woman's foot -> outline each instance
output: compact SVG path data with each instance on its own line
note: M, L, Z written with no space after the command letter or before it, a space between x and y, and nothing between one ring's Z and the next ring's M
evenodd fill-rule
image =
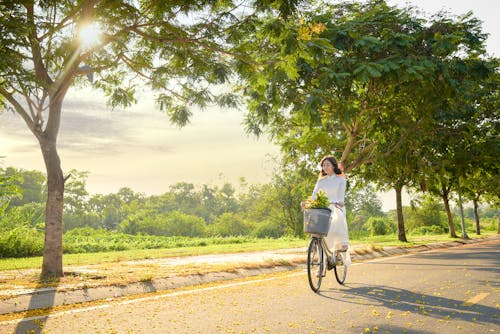
M346 252L348 248L348 245L343 245L339 247L338 251L341 252Z
M324 270L322 274L320 268L318 268L316 275L316 277L320 277L321 273L323 278L324 277L326 276L326 272Z
M335 265L340 266L342 266L344 263L343 259L341 254L336 254Z

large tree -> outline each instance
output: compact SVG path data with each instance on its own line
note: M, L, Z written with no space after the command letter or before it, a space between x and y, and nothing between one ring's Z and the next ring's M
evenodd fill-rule
M371 1L366 4L355 3L327 5L318 12L302 12L303 17L292 22L264 22L261 31L269 31L262 38L268 42L267 48L259 48L258 59L268 59L262 71L256 72L249 68L247 74L250 84L245 87L251 109L248 118L248 130L258 134L263 130L268 130L289 156L307 155L315 161L324 153L336 151L348 171L365 163L373 161L379 156L388 155L401 145L406 131L398 131L399 140L387 140L383 132L386 128L397 127L402 130L411 131L418 126L418 114L427 111L423 99L417 98L425 95L437 81L437 74L432 48L439 48L442 42L429 37L428 27L410 12L390 7L383 1ZM282 41L282 47L275 42Z
M362 177L357 167L385 159L425 140L425 133L429 131L437 142L442 139L435 130L441 115L453 109L458 103L451 103L453 98L469 90L464 86L481 84L480 78L488 75L484 45L487 36L482 32L480 21L469 13L457 18L443 12L429 19L421 18L413 8L400 9L389 6L382 0L376 0L363 3L324 4L322 8L309 12L301 12L295 21L264 21L258 35L249 37L263 40L255 58L265 61L261 72L255 72L249 67L246 73L249 84L244 86L249 100L250 111L247 120L248 131L258 134L267 130L290 159L317 162L323 154L334 152L345 166L347 172L352 171ZM407 175L415 170L412 165L403 176L409 180L423 175ZM470 99L460 99L468 109L474 102ZM400 161L391 162L405 164L405 154L399 154ZM463 119L462 114L452 115L460 123ZM421 136L420 141L410 141L416 134Z
M439 95L431 94L446 79L443 75L447 65L446 60L461 51L463 58L484 53L483 44L486 37L479 28L480 22L469 15L455 20L446 17L428 21L416 16L411 10L390 7L384 1L376 0L364 4L356 3L327 5L319 12L301 12L302 18L291 22L264 21L258 35L248 38L262 38L267 44L258 43L257 59L265 61L261 71L255 72L249 66L247 74L249 84L245 88L251 110L248 116L248 130L258 134L267 129L287 153L293 155L304 153L317 156L327 152L336 151L349 170L382 156L390 154L401 145L407 133L412 132L426 120L422 115L435 111L435 106L440 103ZM391 137L392 146L386 145L389 141L384 131L392 127L397 127L401 130L395 134L402 140L398 141Z
M65 177L56 146L65 96L74 84L90 79L94 87L105 92L112 107L128 106L135 101L134 93L139 79L157 93L157 101L161 109L166 111L171 121L183 126L189 121L190 107L197 105L201 107L213 102L230 106L235 100L229 95L216 95L209 89L210 85L225 84L231 75L230 61L235 58L245 62L239 51L232 47L246 32L246 28L259 12L275 10L275 14L289 15L297 1L289 0L221 1L191 0L175 1L156 1L152 0L130 1L121 0L11 1L7 0L0 3L0 101L20 115L39 143L47 171L48 193L46 209L45 243L42 270L42 277L59 277L63 275L62 260L62 218Z

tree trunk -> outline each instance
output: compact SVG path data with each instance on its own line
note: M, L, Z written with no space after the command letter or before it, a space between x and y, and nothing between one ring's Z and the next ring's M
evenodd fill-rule
M402 205L402 187L397 186L399 187L395 187L396 193L397 214L398 226L398 239L403 242L407 242L405 231L404 221Z
M62 106L63 94L57 96L51 97L49 115L45 131L37 135L46 167L48 188L46 207L45 214L45 236L41 277L45 279L63 277L62 253L63 255L62 244L63 226L62 226L64 187L65 180L62 172L60 159L57 150L57 138L60 122L60 118Z
M474 210L474 214L476 226L476 234L479 235L480 235L480 222L478 212L478 202L475 198L473 201Z
M447 215L449 228L450 236L450 237L455 238L457 238L454 225L452 216L449 204L449 200L446 192L443 191L442 193L443 203L444 201L445 210Z
M62 230L63 201L64 191L64 179L56 147L56 143L48 141L42 142L40 144L46 167L47 173L48 189L48 193L45 212L46 216L45 221L45 239L43 257L42 272L41 274L43 278L54 278L63 276L62 255Z
M458 188L459 205L461 220L462 234L462 238L465 239L469 239L469 238L466 231L466 226L464 216L462 200L460 188Z

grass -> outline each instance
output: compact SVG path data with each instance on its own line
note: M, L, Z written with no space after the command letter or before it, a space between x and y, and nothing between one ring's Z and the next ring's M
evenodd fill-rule
M279 239L257 239L251 242L246 243L224 244L210 245L194 247L183 247L163 249L144 249L109 252L71 254L64 254L63 259L64 266L73 266L109 263L124 261L202 255L246 252L292 248L306 247L308 243L308 239L293 238L283 238ZM409 247L439 242L452 242L460 239L448 237L450 235L407 235L408 242L402 242L397 239L397 235L393 235L376 236L356 239L351 241L353 246L358 245L358 249L364 246L368 249L379 249L385 247L396 247L398 246ZM0 259L0 271L27 269L36 269L41 268L42 261L42 257L31 257L29 258L10 258ZM474 239L486 236L496 235L496 231L484 231L480 237L473 233L469 233L469 237Z
M305 262L305 257L298 253L296 258L289 260L274 260L270 259L260 263L211 263L199 262L171 265L167 265L162 261L148 261L148 259L155 259L188 256L259 251L296 248L306 248L309 242L308 238L301 239L284 238L280 239L255 239L244 243L210 245L193 247L183 247L163 249L133 250L97 253L67 254L63 256L65 275L54 282L41 281L39 275L42 261L42 257L7 259L0 259L0 302L9 295L2 295L1 292L19 288L64 287L72 286L83 288L89 288L95 286L120 286L124 284L143 282L147 283L152 282L156 279L173 277L190 280L189 276L206 274L214 272L221 273L231 273L241 269L259 269L300 264ZM386 247L395 246L413 247L438 242L447 242L461 240L444 235L407 236L409 243L398 242L396 235L388 235L351 240L355 254L362 254ZM496 232L487 232L480 236L470 233L470 238L477 238L496 234Z
M279 239L256 239L255 242L228 244L221 244L192 247L184 247L161 249L141 249L121 251L92 253L68 254L63 254L63 262L64 266L74 266L135 260L189 256L216 254L247 252L269 250L303 247L307 246L307 240L298 238L295 239L285 238ZM30 269L41 268L42 262L42 256L37 257L21 258L10 258L0 259L0 271L22 269Z

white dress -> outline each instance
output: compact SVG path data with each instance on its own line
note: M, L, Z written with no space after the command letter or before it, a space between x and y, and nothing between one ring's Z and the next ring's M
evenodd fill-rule
M339 249L343 246L349 246L348 230L345 207L339 208L331 203L330 208L332 212L330 219L331 222L329 231L326 237L327 246L331 249ZM334 174L330 176L326 176L318 180L313 191L312 197L313 201L321 190L325 192L330 202L345 202L346 179L338 175ZM351 259L349 251L340 253L344 259L344 263L349 264L351 263Z

